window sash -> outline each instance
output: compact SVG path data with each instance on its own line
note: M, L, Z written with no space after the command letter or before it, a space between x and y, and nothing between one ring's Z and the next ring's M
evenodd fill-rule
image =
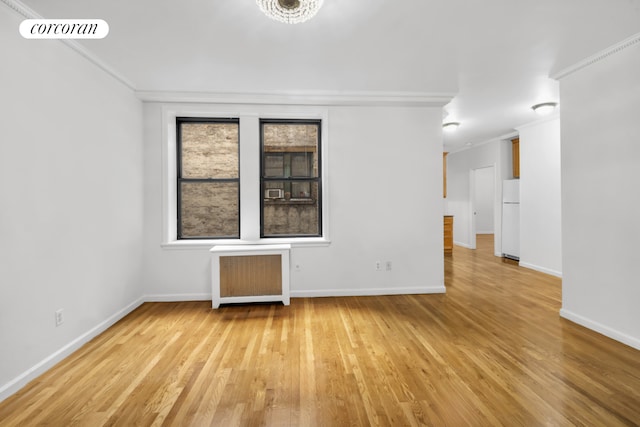
M323 210L322 203L322 179L321 136L322 120L288 119L260 119L260 186L261 190L260 207L260 238L269 238L323 237L322 215ZM268 208L272 209L276 207L275 202L265 197L265 190L269 188L282 188L285 195L284 201L279 203L281 208L286 204L290 205L292 209L304 209L305 205L308 210L311 206L315 211L315 218L309 218L312 226L316 223L314 232L270 233L265 228L270 224L266 224L265 211ZM271 124L292 125L312 125L317 127L315 145L277 146L265 145L265 136L264 127ZM316 156L316 162L314 166L313 156L309 162L309 176L292 176L292 157L309 154ZM283 156L283 171L282 176L273 176L274 168L268 168L265 160L269 157L274 158L279 155ZM304 188L307 183L309 188L308 194L295 194L296 188ZM289 157L287 165L286 155Z
M239 118L208 118L176 117L176 181L177 211L176 216L177 224L177 240L239 239L241 235L240 224L240 193L241 189L240 181ZM190 123L201 124L235 124L237 128L238 139L236 145L237 165L234 169L236 177L184 177L183 156L183 130L182 125ZM219 202L216 207L215 200L208 199L209 205L194 206L194 210L202 212L216 210L220 211L235 204L235 214L230 218L236 224L222 224L206 225L200 228L223 231L219 235L199 234L192 234L193 226L185 226L183 211L185 207L185 186L194 185L205 187L209 184L235 184L236 188L234 200L229 201L223 207ZM216 215L209 212L210 216ZM229 232L232 228L234 232Z

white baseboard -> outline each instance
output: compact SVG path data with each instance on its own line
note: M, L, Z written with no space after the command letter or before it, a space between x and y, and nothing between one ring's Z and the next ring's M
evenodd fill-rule
M456 241L454 241L454 245L463 247L468 249L472 249L471 245L469 244Z
M355 296L391 295L414 294L429 294L446 293L444 285L435 287L410 287L388 288L343 289L315 290L290 290L290 297L295 298L299 298ZM201 294L167 294L145 295L144 302L170 302L193 301L204 301L212 299L212 295L203 293Z
M437 294L446 293L446 289L443 284L442 286L426 287L413 287L389 288L341 289L319 290L292 290L290 293L291 298L335 297L348 296L369 296L392 295L419 294Z
M145 299L139 298L80 336L58 350L35 365L11 381L0 386L0 402L1 402L18 391L28 383L36 378L67 357L91 340L99 335L142 304Z
M612 339L620 342L636 349L640 351L640 339L626 334L597 322L570 311L563 308L560 311L560 316L575 323L585 327Z
M519 266L534 270L557 277L562 278L562 272L557 271L542 267L519 260Z
M160 294L144 295L144 302L171 302L194 301L203 301L212 299L211 293L200 293L196 294Z

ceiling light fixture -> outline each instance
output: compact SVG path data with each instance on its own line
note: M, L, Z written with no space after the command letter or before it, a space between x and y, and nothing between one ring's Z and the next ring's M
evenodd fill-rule
M256 0L259 7L264 14L277 21L290 24L302 23L312 18L318 11L323 4L323 0Z
M460 124L459 122L447 122L442 125L444 130L450 132L448 131L453 131L457 129Z
M545 115L549 114L554 111L557 105L557 103L553 102L547 102L543 103L537 104L531 107L534 112L539 115Z

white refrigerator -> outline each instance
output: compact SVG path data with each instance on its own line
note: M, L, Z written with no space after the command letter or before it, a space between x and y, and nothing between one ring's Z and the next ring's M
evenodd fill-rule
M502 229L502 251L503 257L518 260L520 256L520 208L519 179L503 180Z

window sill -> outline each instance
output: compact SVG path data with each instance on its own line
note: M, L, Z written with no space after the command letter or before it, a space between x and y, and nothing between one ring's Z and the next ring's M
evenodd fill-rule
M264 199L264 206L280 206L301 205L316 205L316 200L309 198L292 198L288 199Z
M267 245L290 244L292 248L307 247L326 247L330 245L331 241L325 238L319 237L302 238L267 238L256 241L250 241L238 239L225 239L217 240L213 239L207 240L175 240L161 244L162 249L167 250L209 250L214 246L254 246Z

